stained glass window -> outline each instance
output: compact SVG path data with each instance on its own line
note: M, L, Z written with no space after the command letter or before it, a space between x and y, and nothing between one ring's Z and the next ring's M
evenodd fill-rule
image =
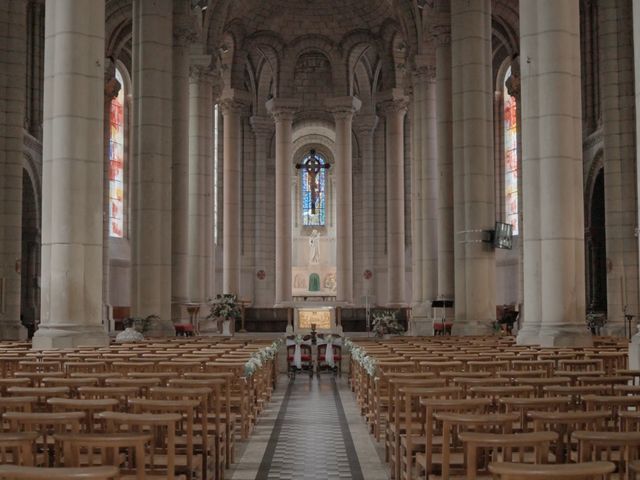
M512 231L514 235L518 235L519 228L518 215L519 210L518 199L518 174L517 122L516 98L510 95L507 88L506 83L511 74L511 66L506 73L503 93L504 105L504 140L505 162L505 222L512 224Z
M116 69L116 78L121 86L119 93L111 102L110 111L109 168L109 196L110 222L109 233L111 237L124 238L124 126L125 92L123 77L119 69Z
M303 226L324 226L326 219L326 168L315 168L310 171L306 168L300 168L301 174L302 210ZM319 165L325 165L326 162L322 156L315 152L306 156L302 163L304 165L310 160L313 162L315 158Z

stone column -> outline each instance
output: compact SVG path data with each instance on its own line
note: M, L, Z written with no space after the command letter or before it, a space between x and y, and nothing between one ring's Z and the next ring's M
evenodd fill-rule
M336 301L353 305L353 223L352 160L352 125L353 115L361 108L361 101L354 96L330 98L324 102L334 116L336 137L335 142L337 158L335 163L336 169L335 177L336 195L336 259L337 267L336 272L337 290Z
M103 176L103 124L105 8L105 0L49 0L46 5L45 82L43 153L42 264L42 303L41 324L33 339L33 347L39 349L74 347L80 345L107 345L108 339L101 321L102 316ZM83 54L78 56L77 45L83 45Z
M300 106L300 101L296 99L278 99L269 100L266 104L267 109L275 119L276 151L275 211L276 215L275 228L276 251L275 258L275 274L276 278L275 295L275 306L288 306L292 298L291 271L292 253L291 198L291 178L293 170L292 155L292 126L294 115Z
M405 296L405 217L404 204L405 200L404 177L404 118L407 112L408 100L398 92L394 91L391 99L381 103L381 110L386 120L386 154L387 216L388 300L389 306L404 306L407 300Z
M433 321L431 317L431 301L437 297L437 240L436 236L438 181L436 150L435 99L435 67L429 64L428 59L417 57L419 65L413 75L414 107L413 139L414 143L414 159L412 177L414 182L412 194L412 219L414 223L412 227L413 265L414 272L411 333L417 335L431 335L433 331Z
M174 13L175 17L173 37L173 94L172 147L171 205L172 217L171 242L172 255L171 282L171 317L174 322L186 321L188 316L183 306L188 300L188 255L187 251L188 235L188 172L189 148L189 46L193 33L189 27L188 16L184 10L184 2L174 2Z
M636 177L636 192L640 192L640 161L636 161L640 158L640 122L638 118L640 110L640 0L633 0L632 14L633 18L633 47L634 56L635 102L636 121L635 124L635 147L636 169L635 173ZM636 197L636 237L637 241L636 248L636 252L640 258L640 196ZM636 274L640 277L640 269ZM637 316L640 312L636 311Z
M604 146L605 219L606 225L606 256L612 268L607 275L607 316L606 333L626 337L624 311L638 315L638 251L628 247L635 243L634 220L637 203L636 198L634 117L635 113L633 93L634 86L633 67L632 7L630 2L621 0L603 0L598 3L601 93Z
M207 316L204 306L207 299L206 287L207 263L207 203L211 198L212 133L212 116L213 112L211 58L207 55L200 55L192 59L190 70L189 95L189 142L188 209L188 262L187 289L189 303L202 303L201 316Z
M3 45L0 49L0 70L3 74L0 78L0 164L0 191L3 197L0 203L0 340L16 340L26 338L26 330L20 323L21 305L21 280L20 267L21 263L22 235L23 127L25 112L25 100L26 70L24 64L26 53L26 30L27 2L23 0L4 1L0 6L0 35Z
M272 187L268 182L266 174L268 167L267 160L269 153L269 142L272 137L274 129L274 122L269 116L252 116L250 120L255 139L255 168L257 172L254 196L256 205L254 254L255 262L255 272L265 271L265 278L255 278L253 305L273 305L274 301L272 288L275 269L274 256L274 240L272 227L273 223L268 220L272 210L263 208L265 204L273 204L275 200L275 193Z
M363 283L361 290L364 295L373 296L372 279L365 277L364 271L368 270L373 273L374 267L374 240L375 236L374 189L374 133L379 120L375 114L359 114L354 121L353 127L359 139L360 154L362 163L361 178L358 185L361 192L358 207L361 216L362 230L360 235L356 234L354 241L356 246L355 253L358 258L358 262L362 269L355 271L354 278Z
M522 118L524 233L524 299L525 321L518 335L518 344L539 344L544 347L567 345L579 346L591 344L591 336L585 325L584 222L583 200L581 107L579 33L579 0L521 0L520 5L520 18L529 20L521 23Z
M240 295L241 244L241 160L242 150L241 113L244 105L231 97L227 97L221 101L220 105L224 123L223 130L223 276L222 293Z
M454 333L462 335L490 334L496 316L495 295L495 263L493 247L483 241L487 235L482 232L494 229L495 214L494 207L493 120L493 91L491 37L491 0L451 0L452 46L453 164L454 190L455 312Z
M132 194L132 315L139 316L158 315L163 323L154 327L153 334L174 335L171 321L172 251L171 239L172 233L172 174L172 82L173 78L172 59L173 32L172 23L172 2L159 2L151 0L133 0L133 35L132 46L133 68L133 144L134 160Z
M454 237L453 220L454 216L453 207L453 145L452 112L451 48L451 40L450 27L446 25L434 29L436 44L436 116L438 179L438 204L437 229L438 259L437 263L438 279L438 299L454 300Z

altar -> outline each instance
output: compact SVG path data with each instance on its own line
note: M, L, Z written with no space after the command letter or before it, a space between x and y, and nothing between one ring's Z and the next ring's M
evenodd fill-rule
M320 333L337 333L335 307L329 306L306 306L304 307L298 307L294 308L294 329L296 333L306 334L311 332L313 324L315 326L315 330Z

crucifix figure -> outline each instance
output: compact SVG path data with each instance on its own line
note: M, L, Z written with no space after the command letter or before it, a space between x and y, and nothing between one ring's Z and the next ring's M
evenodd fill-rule
M318 199L318 187L317 176L322 169L328 170L331 166L327 163L323 163L316 155L316 151L312 148L306 160L302 163L295 165L296 169L305 169L308 175L310 195L311 209L312 214L316 214L316 203Z

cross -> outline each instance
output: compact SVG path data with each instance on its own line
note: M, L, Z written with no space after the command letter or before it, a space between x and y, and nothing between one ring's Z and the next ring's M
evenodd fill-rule
M322 169L328 170L331 166L327 163L323 163L316 155L316 150L311 149L308 157L303 163L295 165L296 169L302 169L306 170L309 176L310 183L311 203L311 213L315 214L316 203L318 192L318 186L316 181L316 177L321 170Z

